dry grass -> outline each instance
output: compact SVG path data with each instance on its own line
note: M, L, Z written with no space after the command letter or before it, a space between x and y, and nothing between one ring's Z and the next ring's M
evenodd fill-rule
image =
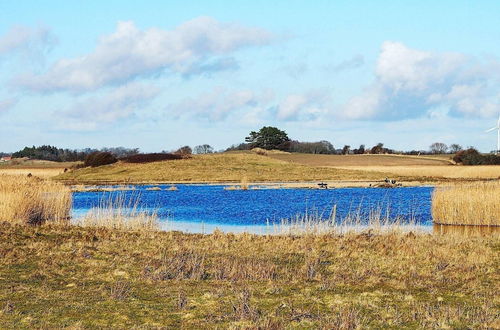
M446 166L421 165L417 166L359 166L339 167L344 169L359 170L374 172L387 173L401 177L426 178L462 179L493 179L500 178L500 166L493 165L471 166L464 166L454 165Z
M6 175L23 176L27 176L29 173L33 176L45 179L49 178L54 177L63 173L64 173L64 168L28 168L30 167L22 168L10 168L0 167L0 174Z
M447 165L451 164L450 155L422 156L400 155L373 155L369 154L357 155L332 155L310 154L293 153L289 154L269 154L270 158L301 164L311 166L325 166L332 167L355 166L386 166L431 165Z
M94 168L84 168L60 175L56 179L61 181L85 183L115 183L130 182L139 183L184 182L240 182L243 177L247 177L249 182L324 180L381 180L381 174L350 170L312 167L290 163L250 153L229 153L225 154L195 155L191 158L173 161L165 161L143 164L120 163Z
M477 225L500 226L500 180L495 182L468 184L469 185L457 185L450 187L444 187L438 188L433 192L432 210L434 221L441 224Z
M17 176L0 174L0 220L12 222L17 222L33 224L38 224L47 221L66 221L69 217L71 205L71 193L69 188L57 183L35 178L30 178L23 176Z
M398 231L405 232L419 230L416 219L406 219L402 217L391 218L390 213L390 207L375 207L366 214L361 214L361 204L358 209L348 213L344 218L337 218L337 207L335 204L328 216L322 213L316 212L308 212L290 219L284 219L277 225L273 225L274 233L282 235L325 235L344 234L352 232L359 232L369 228L371 233L382 233L390 231Z
M500 243L498 238L487 237L467 238L423 234L388 232L384 234L354 233L343 235L267 236L223 234L197 235L174 232L132 232L95 228L45 226L33 227L0 223L0 324L6 328L218 328L323 328L340 329L371 328L499 328Z
M103 227L120 230L148 231L155 230L159 230L159 225L156 211L149 212L140 208L140 196L138 195L128 198L123 194L111 194L102 196L97 207L92 208L82 217L74 221L77 225L85 227Z

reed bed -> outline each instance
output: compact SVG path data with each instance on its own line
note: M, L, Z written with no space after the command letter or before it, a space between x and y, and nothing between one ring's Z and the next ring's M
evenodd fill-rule
M0 220L16 223L37 224L41 224L47 221L56 222L67 221L69 217L71 206L71 192L69 188L59 183L43 180L38 178L0 174Z
M103 227L120 230L145 231L152 231L159 230L159 224L156 210L150 211L140 208L140 195L128 197L121 193L115 194L104 195L100 198L98 206L92 208L82 217L74 220L75 225L86 227Z
M417 229L417 221L412 217L406 219L401 216L392 217L390 214L390 206L385 207L377 206L371 209L365 214L361 214L361 204L355 212L350 212L343 218L337 218L337 207L335 204L327 218L324 213L314 212L309 212L290 219L282 219L278 225L273 225L274 233L280 235L336 235L357 232L369 231L371 233L375 232L380 233L392 231L404 231Z
M478 183L437 188L433 193L432 202L432 212L435 223L442 224L500 226L500 180L494 182Z

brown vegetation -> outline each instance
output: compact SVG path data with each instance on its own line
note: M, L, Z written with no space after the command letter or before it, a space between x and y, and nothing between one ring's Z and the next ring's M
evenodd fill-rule
M164 161L141 164L119 163L104 167L80 169L57 176L58 180L69 182L88 183L106 183L110 182L117 183L125 182L134 183L188 182L240 182L244 176L250 182L289 181L336 180L380 180L384 174L349 170L313 167L277 160L269 157L248 153L225 153L218 154L195 155L191 158L174 161Z
M338 235L266 236L224 234L198 235L173 232L130 232L99 228L60 227L54 226L31 227L2 223L0 227L0 324L7 328L131 328L135 327L198 328L338 328L498 328L498 295L500 279L499 240L492 238L465 238L424 234L391 232L379 235L369 233Z
M421 156L399 155L373 155L369 154L353 155L331 155L309 154L291 153L293 154L269 154L269 156L275 159L311 166L326 166L330 167L357 166L389 166L440 165L450 165L450 155L440 156Z
M49 182L33 177L5 175L0 175L0 220L12 222L17 222L31 224L39 224L48 221L64 221L68 220L71 206L71 193L69 188L61 184L53 182Z
M464 185L457 185L449 187L440 187L435 190L433 194L432 207L433 218L436 223L444 224L500 226L500 181L493 181L495 182L479 183Z

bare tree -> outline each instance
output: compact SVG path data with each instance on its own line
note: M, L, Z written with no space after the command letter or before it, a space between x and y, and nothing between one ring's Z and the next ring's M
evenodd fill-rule
M448 146L445 144L440 142L436 142L432 144L431 143L430 149L431 153L436 154L444 154L448 150Z
M461 145L457 144L451 144L449 148L449 152L455 154L460 151L464 149L463 148Z
M198 145L194 147L193 152L196 154L206 154L213 153L213 147L207 144L202 144L204 145Z

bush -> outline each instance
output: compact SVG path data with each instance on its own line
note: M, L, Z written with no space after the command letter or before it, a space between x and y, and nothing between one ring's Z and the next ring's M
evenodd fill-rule
M86 167L90 166L91 167L97 167L99 166L111 164L117 162L117 158L112 154L109 152L95 152L90 154L85 158L84 165Z
M126 157L119 159L121 160L128 163L146 163L159 161L172 160L176 160L185 158L186 157L180 154L162 153L150 153L148 154L139 154Z
M500 165L500 156L491 154L485 155L480 154L477 150L473 148L468 149L459 151L453 158L456 163L460 163L464 165Z

